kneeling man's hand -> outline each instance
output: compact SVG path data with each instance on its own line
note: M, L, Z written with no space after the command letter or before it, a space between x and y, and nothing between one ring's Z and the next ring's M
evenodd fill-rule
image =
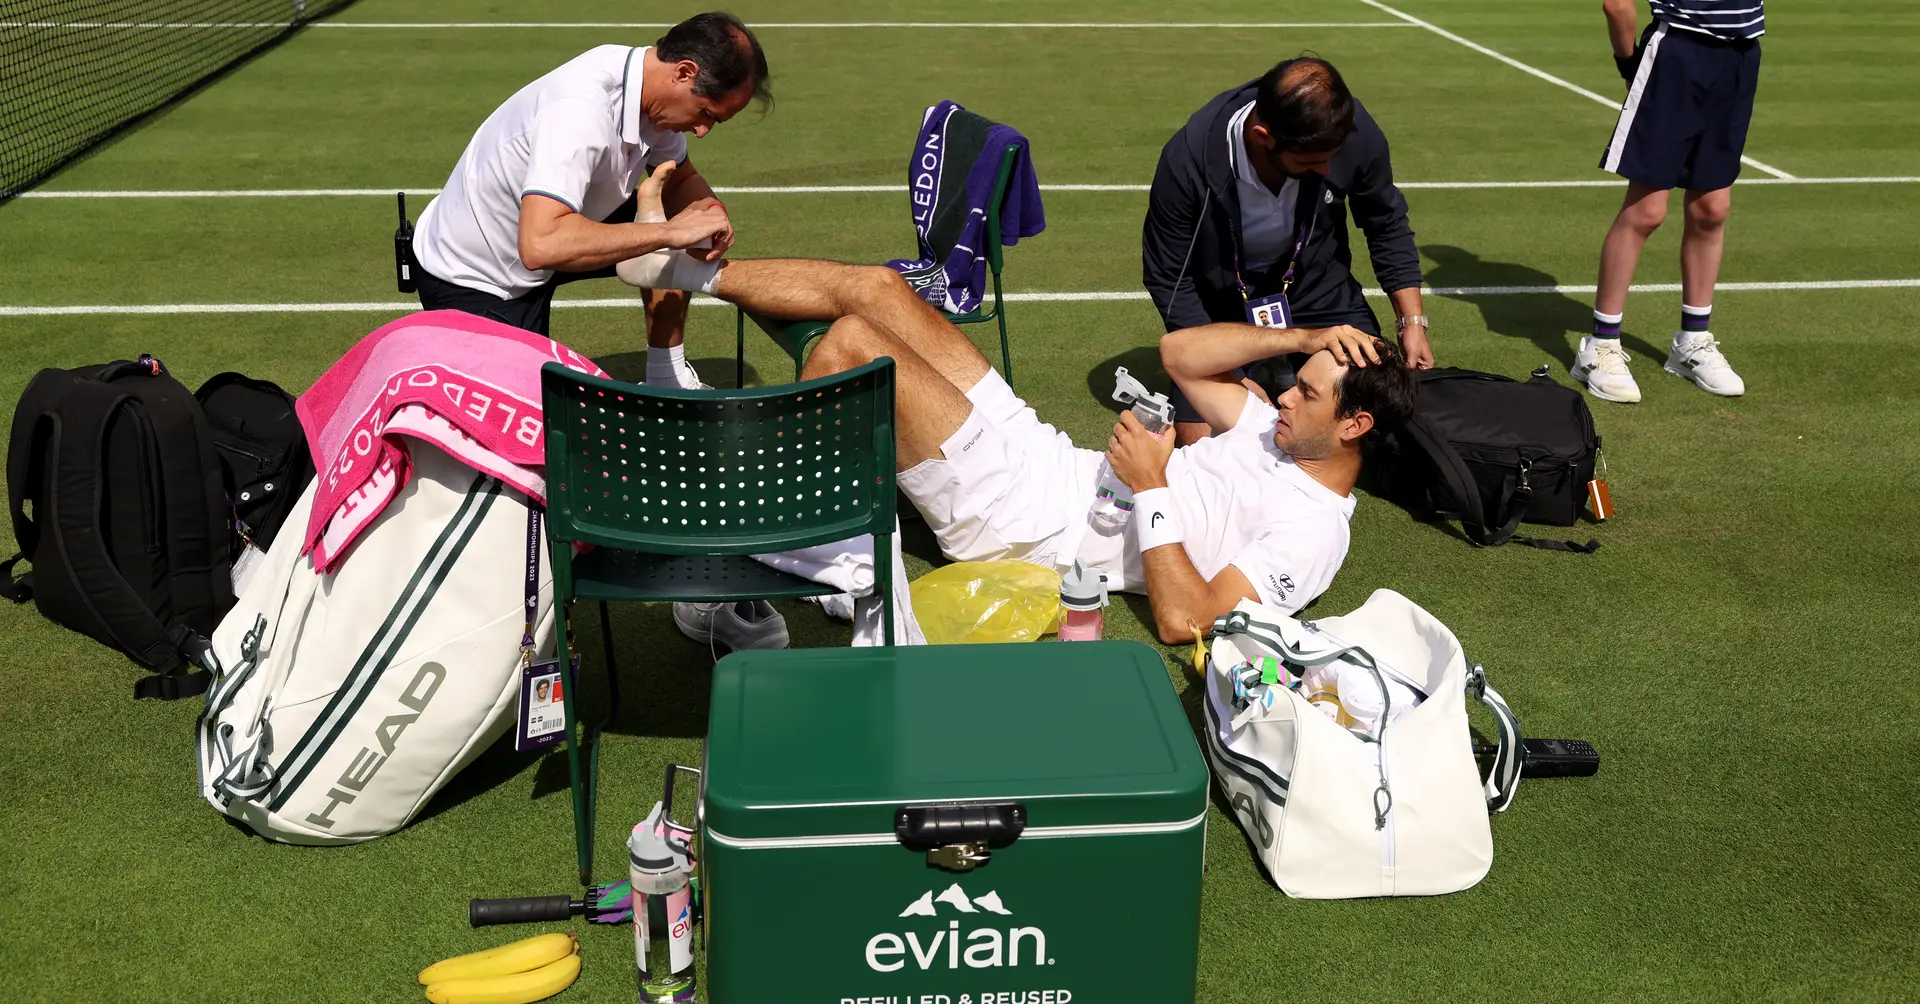
M711 235L711 249L690 248L686 252L702 262L718 261L733 246L735 237L731 222L724 205L714 198L701 198L690 203L682 212L710 210L717 210L724 227Z
M1122 413L1109 442L1107 459L1117 477L1136 493L1166 486L1166 469L1175 445L1174 429L1170 428L1159 434L1149 433L1129 410Z

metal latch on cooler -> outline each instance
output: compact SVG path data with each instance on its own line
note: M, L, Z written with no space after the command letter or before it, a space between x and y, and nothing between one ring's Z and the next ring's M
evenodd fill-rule
M957 872L971 871L990 862L992 850L1011 845L1024 831L1027 818L1025 806L1018 802L1001 803L949 803L903 806L895 811L895 834L900 843L911 850L923 851L930 866Z

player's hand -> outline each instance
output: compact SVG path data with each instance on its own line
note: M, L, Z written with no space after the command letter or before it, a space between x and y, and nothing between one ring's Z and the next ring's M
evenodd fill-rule
M718 261L733 246L735 237L729 216L725 229L711 237L712 245L710 249L689 248L686 253L704 262ZM724 206L716 199L710 197L700 199L689 204L688 209L715 207L724 215L726 211Z
M1313 351L1325 350L1330 352L1338 363L1363 368L1371 363L1380 363L1375 336L1349 325L1338 325L1310 331Z
M1399 333L1399 343L1408 368L1414 370L1426 370L1434 368L1435 360L1427 336L1426 327L1413 323Z
M1148 432L1130 410L1122 413L1109 442L1107 460L1116 476L1136 493L1166 486L1166 469L1175 445L1175 432L1171 427L1158 434Z

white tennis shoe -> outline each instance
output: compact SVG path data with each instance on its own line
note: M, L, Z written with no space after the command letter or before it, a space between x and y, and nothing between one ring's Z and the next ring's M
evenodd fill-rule
M1589 392L1599 399L1621 403L1638 403L1642 398L1641 392L1628 368L1629 356L1617 339L1605 339L1590 335L1583 338L1576 352L1576 358L1569 372L1573 378L1585 384Z
M708 644L717 656L722 649L729 652L751 649L782 649L791 646L786 622L767 600L736 602L673 603L673 619L677 628L690 639Z
M1676 332L1670 353L1664 365L1666 372L1687 378L1708 392L1722 396L1741 396L1745 389L1743 380L1731 367L1711 332Z

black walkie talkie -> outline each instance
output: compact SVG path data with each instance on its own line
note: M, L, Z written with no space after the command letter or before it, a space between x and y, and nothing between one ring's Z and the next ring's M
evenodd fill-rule
M1596 775L1600 761L1597 752L1588 742L1576 739L1547 739L1525 738L1523 745L1522 777L1531 778L1554 777L1582 777ZM1498 747L1490 744L1478 744L1473 747L1476 757L1491 758L1497 754Z
M395 244L397 289L401 293L415 293L417 288L412 272L412 259L411 248L413 228L407 216L405 191L396 192L399 221L394 237Z

